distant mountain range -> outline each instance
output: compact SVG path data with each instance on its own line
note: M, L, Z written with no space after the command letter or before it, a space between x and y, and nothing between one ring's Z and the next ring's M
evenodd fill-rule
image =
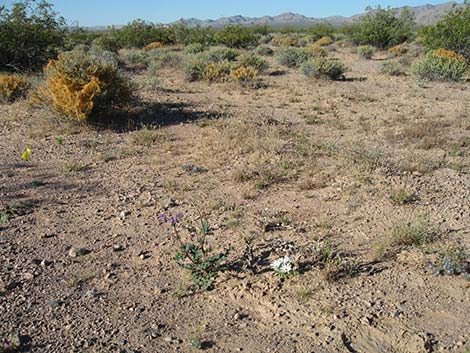
M272 27L306 27L317 24L330 24L335 26L348 25L361 18L365 14L360 14L349 17L335 16L321 18L307 17L303 15L288 12L277 16L249 17L245 17L240 15L220 18L216 20L202 20L194 18L184 19L174 22L174 24L182 24L191 27L199 26L204 27L213 27L217 28L224 27L228 25L240 25L245 26L266 25ZM426 5L414 7L407 7L415 14L417 25L427 25L434 24L445 14L455 6L464 6L453 1L436 5ZM405 7L396 9L401 12Z

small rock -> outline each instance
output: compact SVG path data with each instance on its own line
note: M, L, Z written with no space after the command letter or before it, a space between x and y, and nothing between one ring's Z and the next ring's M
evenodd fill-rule
M124 246L117 244L113 246L113 251L116 252L120 252L124 250L125 249Z
M34 279L35 276L31 273L25 273L23 277L23 278L27 280L31 280Z
M71 257L78 257L86 255L90 253L91 251L84 248L79 248L71 247L68 254Z
M122 211L119 216L119 218L123 220L128 216L132 213L131 212L127 210L123 211Z
M168 209L174 207L176 207L178 205L176 201L172 198L170 198L166 200L163 203L163 205L164 209Z

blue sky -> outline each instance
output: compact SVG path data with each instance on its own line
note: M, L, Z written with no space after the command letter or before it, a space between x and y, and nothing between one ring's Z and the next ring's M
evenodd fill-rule
M154 22L168 23L181 18L193 17L203 19L214 19L225 16L240 15L255 17L266 15L276 15L289 11L313 17L323 17L335 15L348 16L362 12L366 7L379 5L396 7L405 5L414 6L426 4L437 4L447 2L436 0L377 0L373 1L353 0L240 0L233 1L220 0L48 0L54 4L56 10L70 22L76 21L83 26L109 25L114 24L125 24L134 19L140 18ZM11 4L14 0L0 0L0 4Z

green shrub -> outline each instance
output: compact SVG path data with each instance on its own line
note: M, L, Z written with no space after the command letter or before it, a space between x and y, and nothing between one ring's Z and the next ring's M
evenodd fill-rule
M201 53L206 56L208 60L212 62L231 61L235 61L240 54L238 50L221 46L217 46L219 47L213 47L211 48L206 52Z
M121 48L119 43L116 37L107 33L105 33L96 38L92 43L92 45L98 47L103 50L117 53L120 48ZM76 46L73 47L69 49L72 49ZM88 44L86 43L81 43L84 44Z
M149 59L147 53L146 53L139 49L123 49L119 51L119 57L120 61L124 64L126 68L131 69L136 69L141 70L146 69L149 63Z
M304 74L308 77L313 78L323 78L335 80L341 79L344 75L347 70L346 66L342 62L328 58L324 57L316 57L309 60L302 64L301 69Z
M264 59L254 54L246 54L239 57L238 62L239 66L244 67L251 67L253 68L260 73L264 73L269 67L269 63Z
M24 78L18 75L4 74L0 74L0 103L9 103L13 102L19 98L23 97L30 86L28 81Z
M367 45L362 45L364 46L360 46L357 48L357 52L359 56L365 59L372 59L373 56L375 52L375 48L371 46Z
M190 82L199 81L203 79L205 70L208 64L207 60L200 56L195 56L191 58L190 57L189 61L184 64L183 69L184 79Z
M149 62L148 67L151 71L155 72L157 70L161 68L176 68L180 66L181 60L181 56L177 53L168 49L163 48L159 49L155 49L151 50L146 53L146 58L147 56Z
M183 72L186 80L190 81L190 82L203 80L212 82L217 81L221 81L228 77L234 67L232 63L226 60L224 61L212 62L207 60L207 57L201 56L195 56L188 61L183 67Z
M185 49L186 53L191 54L196 54L204 51L205 50L205 46L203 44L199 43L192 43L188 45L187 45Z
M418 82L437 81L462 81L468 70L468 66L465 57L452 51L442 49L430 51L421 59L411 66L411 72L413 76Z
M46 86L40 88L34 98L48 104L60 113L78 120L85 120L95 113L126 104L131 98L131 86L128 80L120 74L115 56L109 52L99 51L95 48L81 46L71 51L60 54L57 60L51 61L45 69L46 79Z
M395 61L384 61L381 67L381 73L387 75L396 76L400 76L405 74L405 70L401 64Z
M286 66L290 68L295 68L300 66L308 60L317 56L321 56L321 54L312 48L306 48L308 49L300 48L288 48L281 51L277 56L277 61L282 65Z
M249 28L241 26L235 26L229 25L215 34L215 41L219 44L234 48L248 48L257 46L259 42L259 37L254 31Z
M42 0L35 2L28 0L23 0L13 4L10 9L0 6L0 70L6 70L11 71L12 69L29 70L33 70L41 68L50 59L56 56L60 48L64 45L65 39L65 22L63 18L59 17L50 4Z
M364 16L359 24L348 27L345 31L354 43L361 44L368 44L383 49L400 44L412 38L414 34L414 26L415 28L414 18L411 11L405 9L398 14L398 11L390 8L384 9L379 6L376 9L368 8L368 13Z
M133 48L142 48L151 43L158 42L166 45L174 43L173 34L171 28L148 22L141 20L134 20L119 30L115 29L110 33L115 39L119 43L120 47Z
M323 37L328 37L333 38L334 35L336 30L335 27L329 24L318 24L308 28L307 32L312 39L312 41L316 41L322 38Z
M428 49L436 49L443 48L454 51L464 56L470 61L470 4L466 4L463 8L457 8L450 12L433 26L423 27L420 32L422 38L422 42Z
M271 56L274 54L274 50L271 47L263 45L261 46L260 46L255 50L256 54L263 56Z

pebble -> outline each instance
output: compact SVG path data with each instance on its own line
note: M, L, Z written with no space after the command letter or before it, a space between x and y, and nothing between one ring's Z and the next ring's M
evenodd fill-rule
M78 257L86 255L89 253L90 253L90 251L84 248L79 248L71 247L68 253L69 256L72 257Z
M113 246L113 251L116 252L120 252L124 250L125 249L124 246L117 244Z

